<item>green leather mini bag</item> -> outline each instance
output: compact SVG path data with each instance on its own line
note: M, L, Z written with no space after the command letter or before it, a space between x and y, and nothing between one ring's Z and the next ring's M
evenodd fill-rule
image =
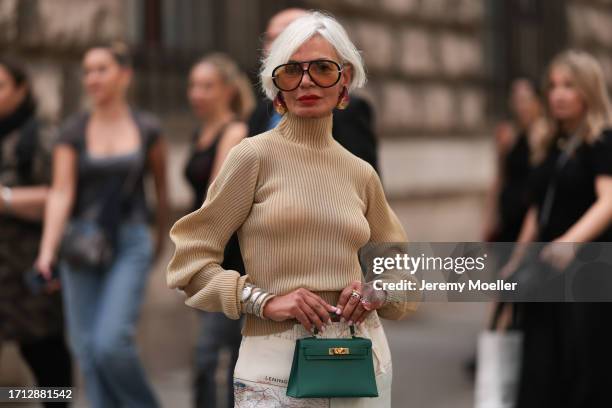
M350 397L377 397L378 393L375 378L372 353L372 343L370 339L355 336L354 326L350 326L351 338L317 338L316 335L297 340L286 395L297 398Z

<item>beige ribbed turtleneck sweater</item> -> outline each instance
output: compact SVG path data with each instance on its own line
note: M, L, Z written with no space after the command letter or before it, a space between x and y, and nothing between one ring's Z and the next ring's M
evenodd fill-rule
M213 183L201 208L177 221L170 234L177 249L168 267L167 282L169 287L183 289L188 297L186 305L208 311L221 311L232 319L239 319L241 312L240 295L245 282L250 282L268 292L281 295L301 287L311 290L334 306L341 291L351 282L362 278L357 251L368 242L404 242L406 238L403 228L387 203L378 175L368 163L351 154L332 138L332 114L322 118L303 118L287 113L276 128L257 136L244 140L232 149ZM236 230L247 274L243 276L221 267L225 245ZM247 315L242 335L265 335L286 330L294 325L295 321L277 322ZM399 319L415 308L415 304L390 291L387 303L377 311L381 317Z

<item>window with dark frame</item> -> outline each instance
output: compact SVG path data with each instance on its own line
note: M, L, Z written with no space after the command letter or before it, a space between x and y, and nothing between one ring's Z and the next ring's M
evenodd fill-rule
M550 60L559 52L567 47L567 33L566 0L487 0L488 19L487 38L487 57L489 61L490 114L497 117L507 116L507 106L509 87L512 80L520 76L527 76L540 84L544 72Z
M242 0L135 0L139 5L133 6L136 20L128 23L140 26L135 35L133 47L135 67L138 72L135 93L136 97L146 108L161 112L176 110L184 110L186 106L185 93L186 79L189 67L202 56L209 52L218 51L231 55L256 85L260 59L263 34L270 17L284 8L305 6L304 2L299 0L254 0L246 2Z

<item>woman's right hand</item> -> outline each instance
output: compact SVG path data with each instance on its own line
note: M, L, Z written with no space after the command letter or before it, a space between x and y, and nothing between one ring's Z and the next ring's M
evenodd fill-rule
M330 313L336 313L337 308L329 304L316 294L304 288L299 288L285 295L278 295L268 300L264 307L263 314L266 318L276 321L282 321L290 319L297 319L310 333L315 326L322 333L325 328L325 324L331 324Z
M52 257L46 256L43 254L39 254L34 264L35 267L46 280L50 280L52 277L52 267L53 261Z
M52 257L47 257L41 254L40 253L37 259L34 264L35 269L44 277L47 282L45 286L45 293L49 294L53 293L60 289L60 282L58 278L53 278L52 267L54 261Z

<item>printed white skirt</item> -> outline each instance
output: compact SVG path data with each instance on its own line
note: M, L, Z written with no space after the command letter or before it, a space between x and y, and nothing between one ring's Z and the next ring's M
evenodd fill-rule
M287 386L297 339L312 336L302 325L296 324L293 328L280 333L263 336L244 336L239 350L239 356L234 372L234 384L235 408L323 408L391 408L391 393L392 371L391 357L386 336L377 314L373 311L360 327L355 326L356 336L372 339L373 360L379 397L372 398L294 398L286 395ZM350 337L350 330L346 323L335 322L318 337L327 338Z

